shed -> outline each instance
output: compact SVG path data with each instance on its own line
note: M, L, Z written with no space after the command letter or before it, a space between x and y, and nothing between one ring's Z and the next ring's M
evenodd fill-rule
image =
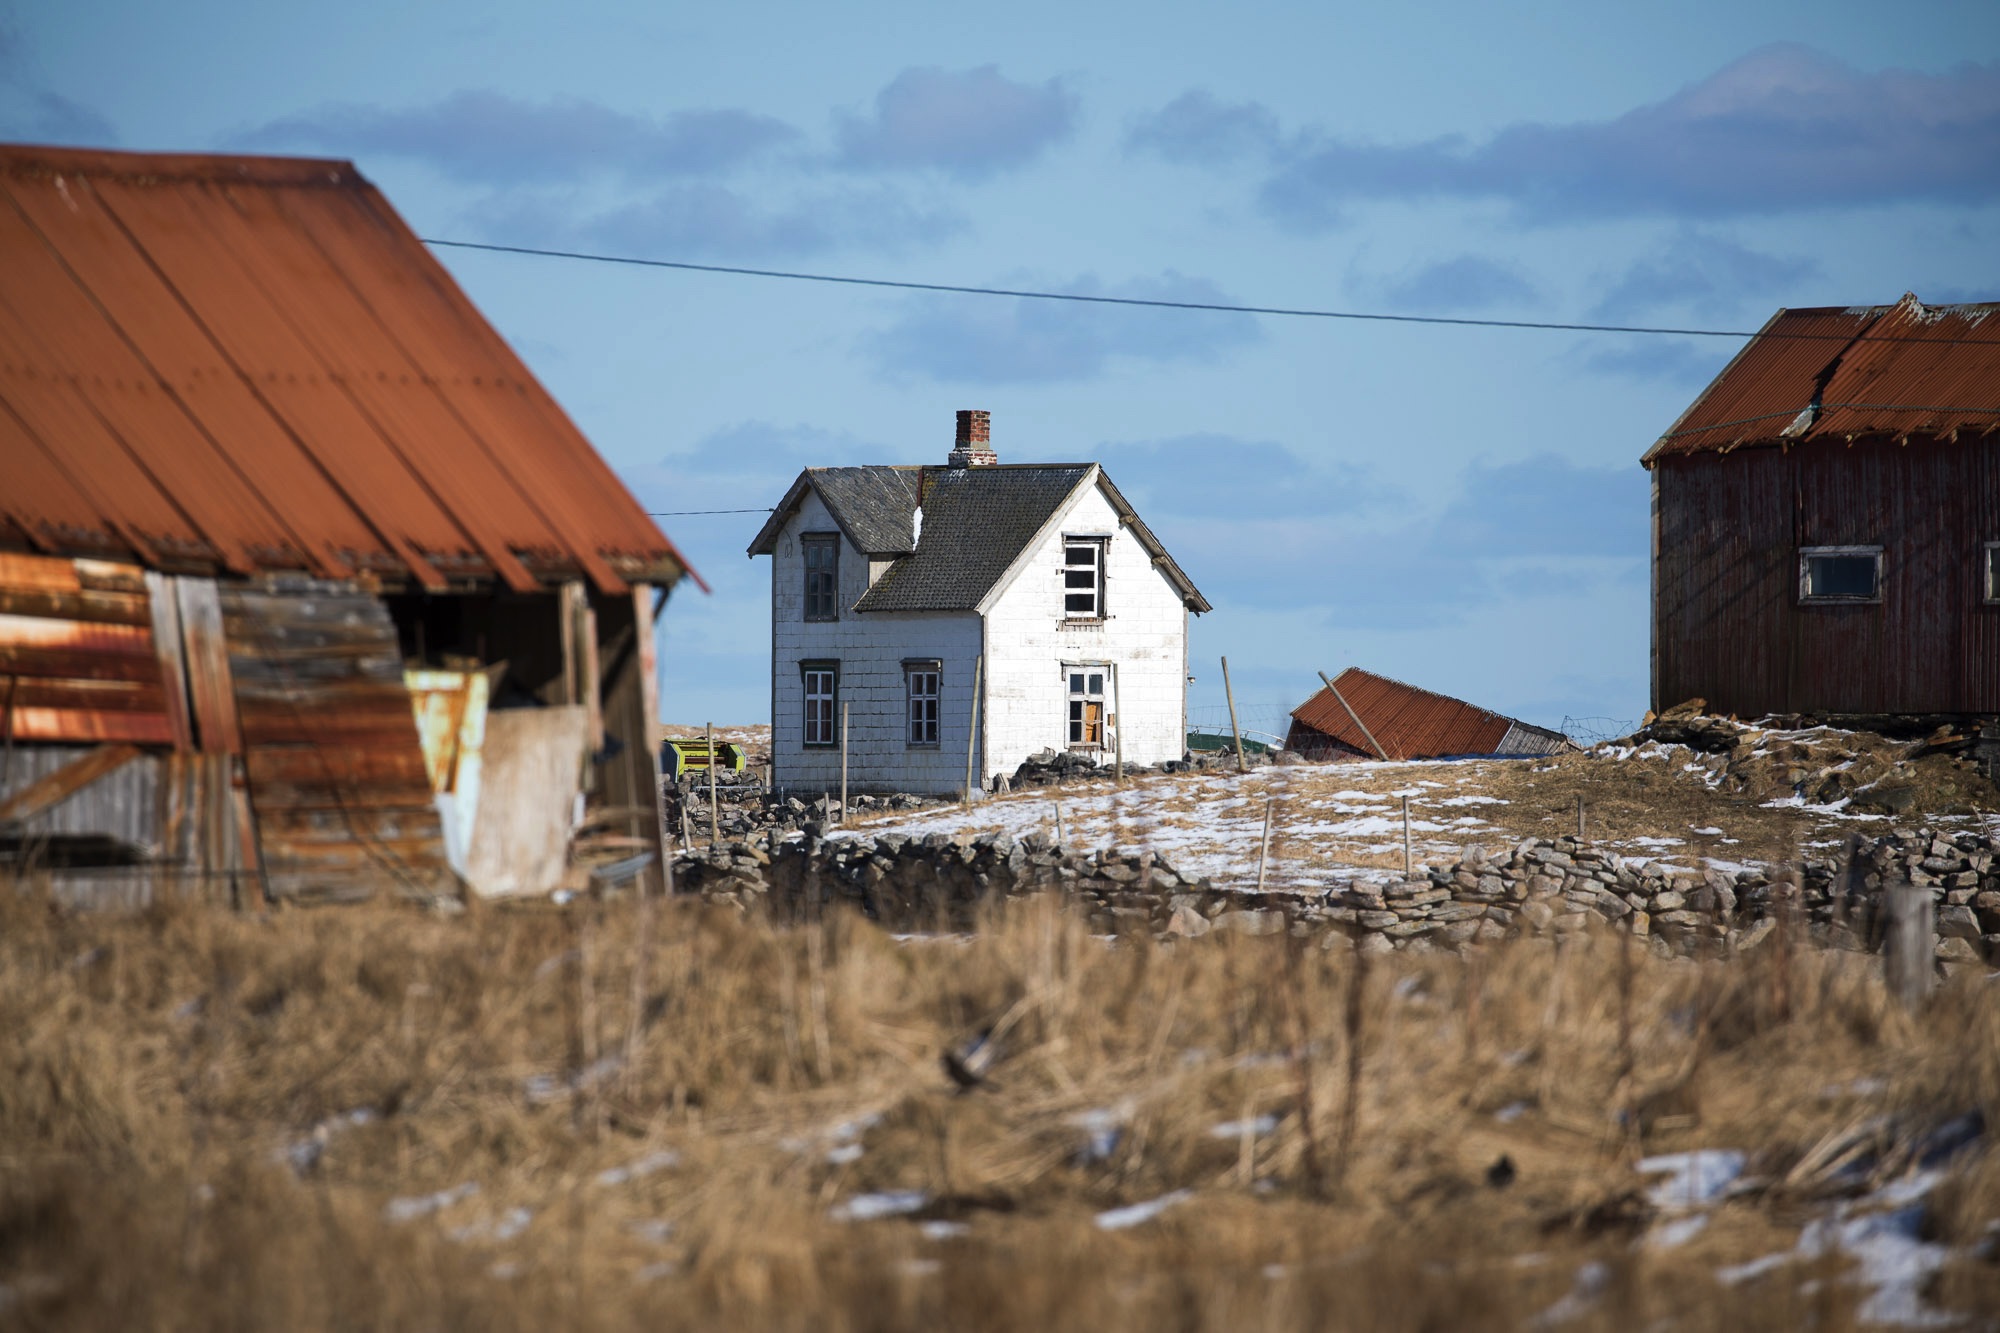
M1780 310L1643 456L1653 484L1652 703L1655 711L1698 696L1714 711L1745 716L1804 714L1887 727L2000 714L2000 317L2000 303L1927 306L1908 294L1893 305Z
M1311 760L1376 759L1423 759L1477 755L1522 756L1551 754L1575 748L1565 735L1481 709L1473 704L1352 667L1293 711L1286 747Z
M0 147L0 855L101 884L228 883L241 898L354 898L391 884L414 896L554 888L579 795L636 845L658 850L654 618L687 562L379 192L343 161Z

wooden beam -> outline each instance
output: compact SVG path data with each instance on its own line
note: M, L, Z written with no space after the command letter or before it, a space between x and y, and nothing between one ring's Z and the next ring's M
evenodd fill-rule
M1328 689L1341 704L1350 717L1382 759L1389 760L1390 756L1372 734L1355 711L1326 674L1322 671L1318 673Z
M194 734L187 701L187 682L179 608L174 577L148 571L145 576L155 655L159 664L165 711L174 747L178 752L194 749Z
M0 801L0 824L25 822L50 809L141 755L139 747L127 745L108 745L94 748Z
M200 749L206 753L241 754L242 740L228 649L217 585L210 579L180 578L176 588L192 709L199 733Z

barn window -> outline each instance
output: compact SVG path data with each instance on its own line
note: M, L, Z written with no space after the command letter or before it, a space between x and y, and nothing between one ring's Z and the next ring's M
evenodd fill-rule
M830 747L837 744L836 717L839 665L837 661L807 661L801 663L803 686L803 744L808 747Z
M1104 742L1106 669L1102 666L1066 666L1068 722L1067 743L1070 748L1103 748Z
M2000 541L1985 543L1983 576L1984 598L1988 603L2000 603Z
M903 663L906 682L907 716L907 745L912 748L939 748L939 707L941 676L941 662L935 659L924 660L907 660Z
M1066 619L1103 619L1105 612L1105 559L1109 539L1102 537L1064 537L1064 615Z
M1883 549L1879 546L1804 547L1800 552L1799 594L1801 603L1868 603L1881 601Z
M808 621L832 621L838 619L838 562L839 534L805 534L800 537L804 569L804 619Z

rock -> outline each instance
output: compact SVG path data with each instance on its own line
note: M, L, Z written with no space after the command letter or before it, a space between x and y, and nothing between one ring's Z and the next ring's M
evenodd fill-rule
M1732 933L1731 940L1733 948L1739 953L1748 953L1755 950L1767 940L1775 930L1777 921L1766 916L1745 929Z
M1394 951L1394 945L1381 934L1372 932L1362 935L1356 943L1357 952L1367 954L1382 954Z
M1523 904L1520 913L1521 918L1537 931L1547 930L1554 916L1554 910L1544 901L1532 900Z
M1198 938L1208 933L1212 928L1211 923L1200 915L1194 908L1186 903L1182 903L1173 909L1166 929L1168 934L1192 938Z
M1939 940L1935 948L1935 956L1939 961L1947 963L1972 963L1981 961L1981 952L1972 942L1960 937L1950 937Z
M1978 941L1983 934L1976 913L1968 906L1946 906L1938 911L1936 919L1936 930L1941 937L1956 938L1971 941Z
M1687 896L1675 890L1665 890L1654 896L1653 909L1659 913L1679 912L1687 906Z
M1223 913L1214 922L1215 928L1228 930L1247 935L1264 935L1280 933L1285 929L1284 917L1280 912L1269 909L1243 909Z

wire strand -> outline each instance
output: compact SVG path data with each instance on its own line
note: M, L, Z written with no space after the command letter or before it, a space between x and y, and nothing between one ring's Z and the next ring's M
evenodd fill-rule
M1938 339L1909 336L1668 327L1415 315L1126 297L912 281L708 264L439 238L420 238L427 246L672 270L951 294L977 295L1117 306L1371 322L1529 330L1736 338L1761 337L1848 343L1864 341L2000 346L2000 339Z
M753 513L765 513L774 512L775 507L748 507L750 508L714 509L691 511L646 511L648 516L657 517L669 517Z

